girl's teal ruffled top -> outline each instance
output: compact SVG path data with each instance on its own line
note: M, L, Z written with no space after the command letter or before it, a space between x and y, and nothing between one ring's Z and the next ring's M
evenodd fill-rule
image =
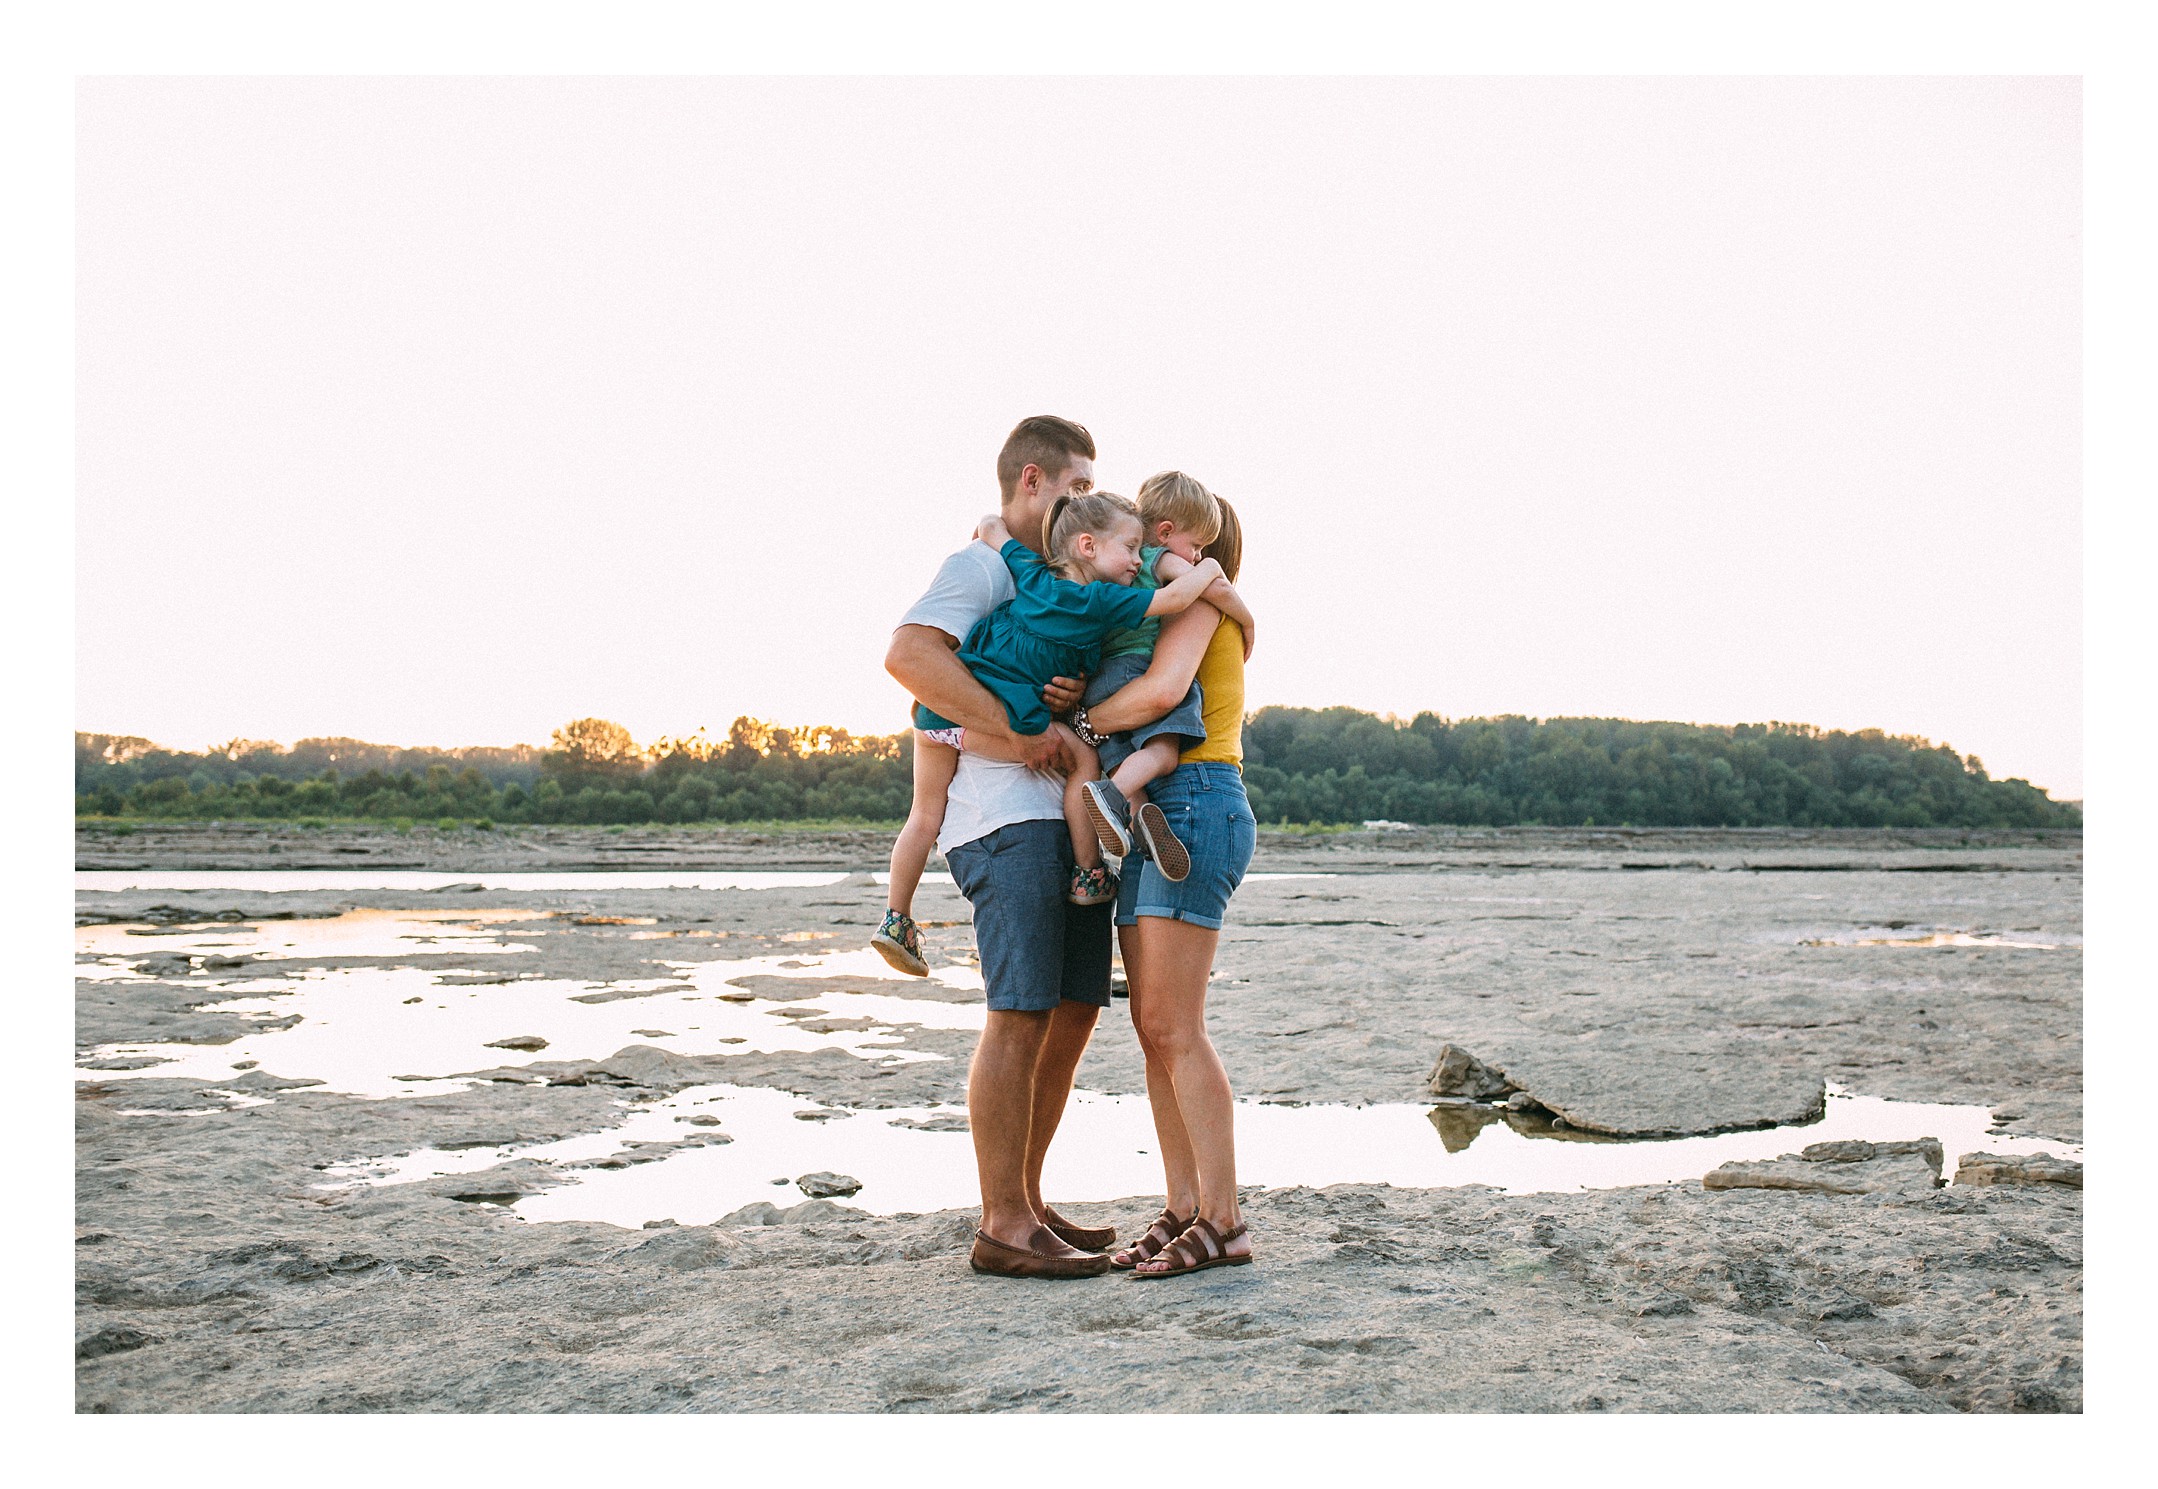
M1102 641L1114 632L1135 627L1145 619L1154 591L1105 582L1078 584L1058 576L1043 559L1014 539L999 550L1014 579L1015 597L999 605L971 629L958 652L959 661L1003 703L1014 733L1042 734L1052 720L1040 690L1051 678L1090 675L1099 669ZM918 729L945 729L957 725L917 703L913 721Z

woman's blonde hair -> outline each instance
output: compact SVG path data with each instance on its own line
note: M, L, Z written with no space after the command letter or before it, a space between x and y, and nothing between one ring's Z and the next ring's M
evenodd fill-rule
M1137 505L1149 543L1156 537L1158 524L1164 520L1190 534L1202 545L1212 541L1221 530L1222 521L1217 498L1195 479L1180 471L1171 470L1149 477L1139 489Z
M1141 524L1140 509L1128 498L1109 492L1090 492L1074 496L1059 497L1052 505L1046 520L1046 559L1050 565L1067 578L1075 577L1071 565L1070 545L1081 532L1103 537L1124 524Z

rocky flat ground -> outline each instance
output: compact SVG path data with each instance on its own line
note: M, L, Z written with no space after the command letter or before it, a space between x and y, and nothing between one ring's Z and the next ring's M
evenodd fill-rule
M901 1025L899 1049L939 1058L889 1065L833 1050L737 1054L662 1040L628 1051L496 1050L495 1080L377 1101L330 1094L269 1059L210 1081L140 1075L101 1049L159 1040L214 1046L264 1029L268 1015L210 1011L230 980L336 966L410 967L452 985L484 977L573 979L610 998L675 984L686 964L862 945L878 914L884 837L573 829L411 834L204 826L78 838L79 868L824 868L850 873L838 886L757 891L77 891L79 935L122 936L131 975L78 981L80 1064L78 1094L78 1401L83 1410L2079 1410L2081 1397L2079 1181L1936 1186L1923 1162L1888 1156L1873 1192L1682 1185L1549 1195L1354 1184L1251 1192L1260 1265L1161 1283L1013 1284L966 1271L967 1214L879 1217L816 1201L763 1224L617 1226L526 1220L471 1195L515 1196L563 1180L532 1161L407 1184L324 1190L324 1168L424 1148L540 1141L609 1129L628 1111L704 1081L771 1087L831 1106L870 1109L963 1101L966 1031ZM1576 1129L1626 1135L1698 1133L1804 1120L1828 1081L1867 1096L1988 1106L2002 1134L2081 1141L2081 840L2072 834L1522 831L1266 833L1255 871L1334 876L1251 880L1237 898L1218 962L1212 1025L1239 1095L1289 1103L1422 1102L1439 1048L1452 1043ZM544 913L508 927L533 953L484 959L444 946L219 967L170 933L355 909ZM1079 1081L1094 1092L1139 1092L1143 1072L1121 1003L1106 1017ZM967 959L967 907L948 887L927 886L918 905L938 961ZM953 1001L938 984L807 978L751 980L759 996L810 998L827 985ZM1137 1195L1075 1211L1134 1228L1160 1201ZM1783 1181L1872 1169L1792 1160Z

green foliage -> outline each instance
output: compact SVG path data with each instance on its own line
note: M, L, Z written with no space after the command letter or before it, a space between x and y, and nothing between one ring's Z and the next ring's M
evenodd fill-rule
M1782 724L1716 726L1600 719L1386 719L1351 709L1262 709L1245 723L1246 782L1261 821L1337 827L1375 818L1427 824L1947 827L2080 827L2081 812L2020 780L1992 781L1979 761L1921 739ZM285 819L310 826L351 818L491 827L498 823L670 824L891 823L905 818L912 793L910 736L855 737L834 728L790 729L743 717L718 741L699 734L637 748L626 731L599 719L568 725L527 776L495 772L488 761L523 751L402 751L350 741L329 741L366 769L325 768L305 777L240 764L287 765L315 740L290 750L243 740L199 756L160 750L146 740L77 735L77 816L146 819Z
M388 820L404 832L416 821L434 821L445 832L468 820L485 830L498 823L659 824L819 821L888 823L905 818L911 797L911 761L907 736L859 738L829 727L790 729L747 718L737 720L722 742L700 734L638 749L626 731L603 720L580 720L556 733L554 745L523 778L496 779L483 764L460 764L458 756L482 752L406 751L348 742L347 756L377 763L349 773L331 767L304 778L230 768L235 760L257 764L287 760L297 752L260 744L196 755L162 750L144 740L77 735L77 815L173 819L285 819L316 826L329 819Z
M1643 826L2077 827L2081 809L2052 799L2023 780L1993 781L1978 760L1925 740L1868 730L1849 734L1780 723L1726 726L1563 718L1538 721L1516 716L1450 721L1426 712L1405 723L1344 708L1322 710L1267 708L1248 719L1245 732L1247 786L1260 821L1331 823L1383 819L1425 824L1617 824Z

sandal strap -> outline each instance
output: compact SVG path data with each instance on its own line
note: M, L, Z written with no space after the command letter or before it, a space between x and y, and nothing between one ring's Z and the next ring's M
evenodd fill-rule
M1187 1269L1226 1254L1220 1243L1219 1234L1211 1224L1201 1217L1195 1217L1191 1224L1160 1255L1171 1259L1173 1268L1177 1270Z
M1190 1222L1176 1215L1165 1207L1144 1233L1123 1249L1123 1254L1130 1255L1137 1261L1152 1260L1177 1238Z
M1247 1234L1247 1228L1241 1221L1224 1232L1202 1216L1196 1216L1181 1235L1156 1256L1172 1258L1172 1270L1183 1270L1228 1256L1227 1243Z
M1191 1222L1176 1216L1169 1210L1165 1208L1148 1229L1145 1237L1152 1240L1159 1231L1159 1239L1154 1240L1153 1250L1157 1251L1174 1241Z

